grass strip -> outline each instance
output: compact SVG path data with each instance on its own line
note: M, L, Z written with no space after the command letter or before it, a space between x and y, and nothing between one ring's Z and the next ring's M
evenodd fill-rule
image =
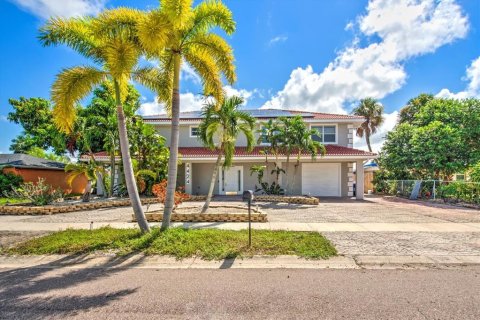
M249 257L255 255L294 255L311 259L324 259L336 255L336 251L332 244L324 237L316 232L256 230L252 231L252 246L248 248L248 230L237 231L214 229L195 229L173 228L163 232L158 228L153 228L149 234L142 234L139 230L131 229L116 229L109 227L91 230L77 230L69 229L26 241L4 251L8 254L29 255L58 254L81 254L99 252L112 252L122 255L134 253L143 253L147 255L166 255L178 258L198 257L207 260L216 260L239 257Z

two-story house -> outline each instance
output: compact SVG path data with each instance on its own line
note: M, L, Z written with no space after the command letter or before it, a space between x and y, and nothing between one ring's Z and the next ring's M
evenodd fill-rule
M262 128L262 123L281 116L286 117L301 115L308 126L319 131L320 135L312 137L326 146L326 154L322 157L318 156L314 161L309 154L302 155L300 164L295 170L296 158L292 155L288 169L289 177L289 184L288 195L306 195L332 197L353 196L354 179L357 180L356 199L363 199L363 161L377 157L375 154L353 148L353 136L356 128L364 121L363 117L347 115L281 110L261 110L246 110L258 120L258 129ZM182 163L179 167L179 171L177 184L185 187L186 192L192 194L207 194L213 170L218 153L204 147L198 139L198 127L201 121L201 112L183 112L180 116L179 152ZM244 190L253 189L258 183L256 174L251 174L250 170L253 165L265 165L265 155L261 152L266 146L261 144L256 146L252 152L246 152L246 138L242 135L238 137L233 166L227 169L221 169L214 190L214 194L221 195L241 194ZM171 119L166 115L144 116L145 122L154 126L163 137L170 143L171 127ZM275 176L270 174L274 159L270 155L264 181L272 182ZM285 155L279 155L279 166L286 170L286 159ZM354 163L356 163L356 176L354 172ZM261 131L256 132L258 140Z

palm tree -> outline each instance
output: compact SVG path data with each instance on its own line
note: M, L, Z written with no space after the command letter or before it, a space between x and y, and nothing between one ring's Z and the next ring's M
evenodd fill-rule
M268 165L268 154L272 154L275 158L274 167L272 174L276 172L278 173L276 176L276 183L278 186L279 178L278 162L279 163L278 157L281 147L281 135L279 134L281 129L280 124L277 120L270 119L266 122L262 124L262 127L259 131L260 135L258 139L258 143L261 144L267 142L268 146L264 148L263 152L265 155L266 168Z
M281 117L278 119L281 124L279 128L279 138L282 152L286 155L286 167L284 171L286 179L285 186L285 194L288 195L289 180L289 176L288 174L290 161L290 157L295 148L297 148L297 138L295 129L299 126L298 122L300 121L303 122L302 116L298 115L292 118L286 117Z
M89 202L92 189L92 185L94 184L97 179L98 175L103 175L104 170L102 166L98 165L95 161L92 160L87 163L70 163L65 166L65 172L70 172L66 179L67 183L71 186L74 180L79 176L84 175L87 179L87 183L82 199L83 202Z
M301 155L305 152L308 152L311 156L314 161L319 153L322 157L326 152L325 146L321 143L315 140L311 137L314 135L319 135L318 130L314 129L309 129L303 120L300 121L294 121L292 124L292 134L295 138L294 144L297 152L296 159L296 163L294 167L294 173L293 177L292 190L294 189L295 185L295 180L300 162Z
M137 10L121 8L102 12L98 17L52 18L41 28L39 38L43 45L52 45L65 44L94 62L96 66L77 66L63 70L57 77L52 87L52 99L54 103L53 117L55 123L60 130L67 133L71 132L76 116L76 104L96 87L108 80L113 81L114 86L120 145L127 188L134 212L142 232L148 232L150 229L145 217L138 192L132 167L124 111L122 104L126 96L129 81L134 80L156 92L161 91L160 71L152 67L138 67L139 58L146 53L136 33L139 22L144 20L145 14Z
M384 109L382 105L376 99L372 98L366 98L361 100L359 106L353 109L353 114L358 116L362 116L366 119L357 130L356 135L362 139L365 135L365 139L369 150L371 153L372 151L370 140L371 135L375 134L377 130L382 124L384 120L383 113Z
M231 12L221 1L205 1L194 7L192 6L193 0L161 0L161 4L159 9L151 11L139 26L139 37L145 49L150 53L146 56L156 57L159 61L162 72L162 84L161 89L158 93L158 100L164 103L166 111L171 115L172 120L171 131L170 154L168 169L168 184L161 230L167 229L170 225L170 219L174 204L174 196L176 187L178 154L180 103L180 72L182 63L186 61L198 74L202 78L204 95L215 97L217 108L223 103L222 73L231 85L236 79L233 54L232 49L222 37L211 32L213 28L219 28L229 35L235 31L235 24Z
M239 110L239 106L243 104L244 100L241 97L233 96L224 100L220 109L216 109L216 104L210 103L205 106L202 113L203 119L199 127L199 138L205 146L213 150L217 149L219 153L214 168L207 198L205 203L202 209L202 213L206 212L209 207L218 173L218 169L224 156L223 168L231 167L235 150L236 139L241 132L245 135L247 142L247 150L252 151L255 141L254 133L255 119L249 113Z

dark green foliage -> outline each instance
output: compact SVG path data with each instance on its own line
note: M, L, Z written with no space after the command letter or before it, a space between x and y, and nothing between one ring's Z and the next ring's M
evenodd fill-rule
M23 181L22 177L14 174L12 173L4 173L0 171L0 197L4 195L4 192L8 192L12 191L12 189L19 187Z
M173 256L179 259L191 257L197 257L207 260L218 260L227 258L244 257L255 255L294 255L314 259L325 259L337 254L335 249L329 241L317 232L254 230L252 236L252 247L248 248L248 234L246 230L238 231L211 229L191 229L173 228L165 231L155 228L149 233L142 233L138 230L132 229L115 229L107 227L91 231L87 230L68 230L55 233L28 241L8 250L7 253L14 254L78 254L99 251L112 251L122 254L142 252L149 255L164 255Z
M391 179L437 179L448 180L455 172L461 172L480 161L480 99L459 100L434 98L428 95L422 95L411 100L401 112L400 122L392 131L387 134L386 140L380 156L379 163L381 168L387 171Z
M13 99L9 99L9 103L13 107L14 111L8 114L8 120L17 124L20 124L23 128L23 132L13 140L11 145L10 150L16 153L26 153L34 147L37 147L46 150L52 148L56 154L60 155L64 153L65 147L66 136L58 131L53 122L52 113L52 107L50 101L42 98L28 98L20 97L19 100Z
M480 204L480 183L470 183L461 181L463 182L450 182L441 184L437 191L438 196L446 202L454 203L463 202L475 204Z

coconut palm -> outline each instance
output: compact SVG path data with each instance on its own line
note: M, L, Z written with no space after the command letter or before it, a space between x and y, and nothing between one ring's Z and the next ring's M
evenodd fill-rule
M202 113L203 119L199 127L199 138L204 146L214 150L218 150L218 156L214 168L207 198L205 203L202 209L202 213L206 212L209 207L218 173L219 167L222 161L222 157L224 157L223 168L231 167L235 150L235 146L238 135L242 133L245 135L247 143L247 151L252 151L255 141L254 133L255 119L249 113L239 110L244 101L241 97L233 96L225 99L218 110L215 103L210 103L205 106Z
M159 101L163 102L166 110L171 116L172 120L167 192L162 223L162 229L169 228L171 215L174 205L174 196L176 187L178 154L180 103L180 72L182 63L186 62L195 70L202 80L204 94L215 98L218 108L223 102L222 74L229 83L233 83L236 79L233 54L232 49L222 37L211 32L215 27L222 30L228 35L234 33L235 25L231 12L221 1L204 1L193 8L193 0L161 0L159 9L151 11L139 26L139 35L141 42L149 53L147 56L159 59L162 75L162 87L158 94Z
M138 63L141 56L145 54L145 48L141 46L136 32L139 21L143 20L145 14L137 10L120 8L101 12L98 17L52 18L40 30L40 40L44 46L63 44L67 45L95 63L91 66L78 66L65 69L57 76L52 88L52 99L54 103L53 117L55 123L60 130L67 133L71 132L76 116L76 104L96 87L106 81L112 81L114 86L120 145L127 189L136 218L142 231L146 232L150 230L142 208L132 168L124 111L122 105L127 93L129 80L134 80L156 92L161 90L160 71L153 67L139 67Z
M366 98L361 100L359 106L353 109L353 114L358 116L362 116L366 119L357 130L356 135L362 139L365 135L365 139L369 150L371 153L372 151L370 140L371 135L375 134L378 128L382 125L384 120L383 113L384 109L381 103L379 103L376 99L372 98Z

